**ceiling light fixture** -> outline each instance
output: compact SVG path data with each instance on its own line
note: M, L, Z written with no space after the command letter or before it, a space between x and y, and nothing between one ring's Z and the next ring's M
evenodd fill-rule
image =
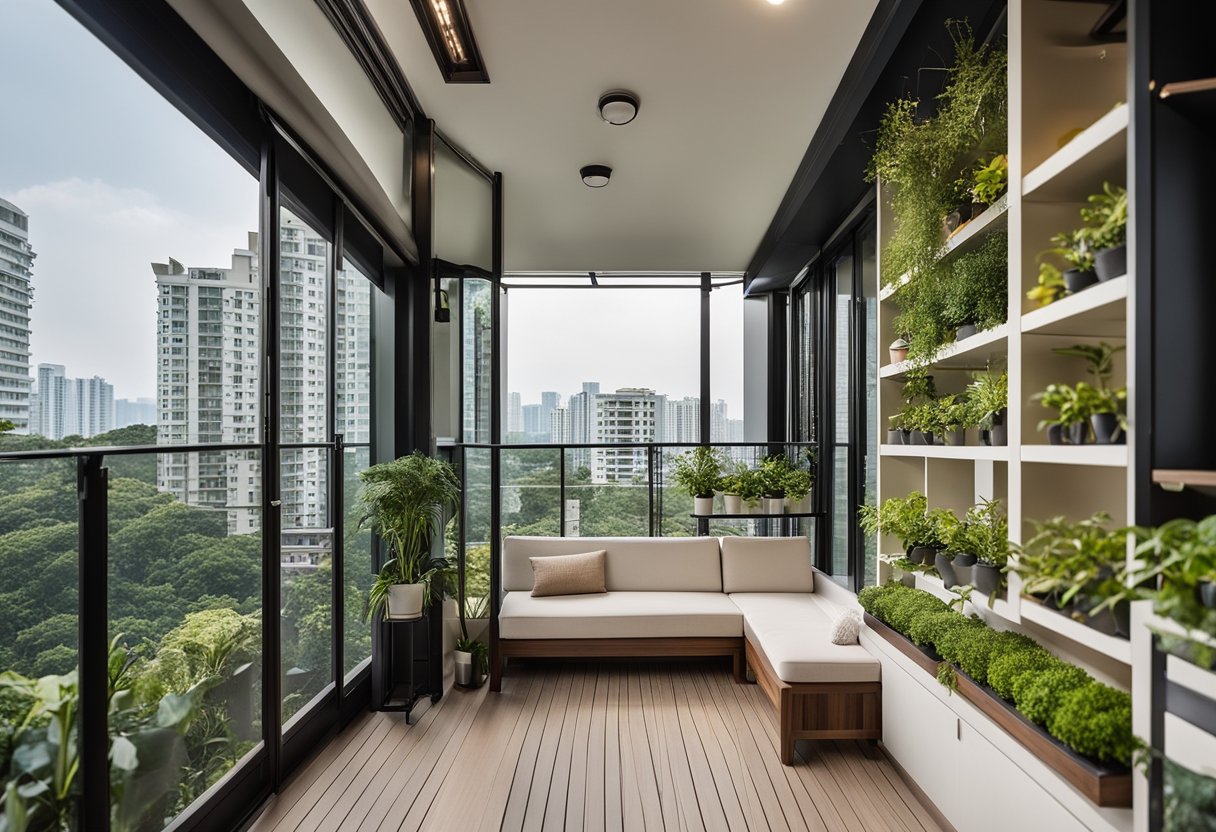
M775 6L780 5L785 1L783 0L768 0L769 4Z
M611 125L618 126L628 124L636 118L640 107L639 99L634 93L624 90L613 90L603 94L598 101L598 109L601 119Z
M609 182L612 172L610 167L603 165L588 165L580 168L580 175L584 184L589 187L594 188L601 188L606 186Z
M411 0L414 10L446 83L489 83L489 78L475 40L463 0Z

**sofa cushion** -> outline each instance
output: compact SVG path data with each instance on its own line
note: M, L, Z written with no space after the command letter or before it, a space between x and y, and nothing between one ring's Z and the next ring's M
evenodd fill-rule
M595 595L535 597L522 590L507 593L502 604L499 619L499 634L502 639L555 639L675 637L738 637L742 635L742 617L738 608L727 595L717 592L624 591Z
M810 593L814 591L814 577L809 540L804 536L771 538L755 537L724 537L721 542L723 591L730 593L739 592L799 592Z
M560 556L530 558L534 573L532 595L536 597L601 593L606 592L605 579L605 550Z
M717 538L644 538L540 537L508 536L503 545L502 583L504 591L530 591L534 585L530 558L581 553L602 549L606 550L606 584L608 591L663 591L722 592L719 546Z
M744 615L744 636L766 656L776 675L787 683L874 682L880 680L880 662L860 645L834 645L830 639L831 626L837 610L831 603L809 593L734 593L729 596Z

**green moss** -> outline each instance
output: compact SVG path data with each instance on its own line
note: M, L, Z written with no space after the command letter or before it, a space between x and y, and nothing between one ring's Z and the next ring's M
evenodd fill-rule
M1036 644L1027 637L1016 633L997 631L985 628L959 640L954 649L954 660L963 672L980 684L989 684L989 665L996 657L1025 650Z
M961 623L950 627L943 631L934 645L940 655L946 660L957 664L965 645L973 638L982 637L982 632L990 632L982 620L975 618L969 618L959 615Z
M1026 674L1040 672L1060 663L1058 659L1040 646L1035 645L996 656L990 662L988 667L987 682L996 694L1007 701L1013 701L1015 684Z
M1092 681L1088 674L1080 668L1063 662L1059 663L1039 673L1025 674L1013 686L1014 702L1018 710L1028 719L1040 725L1046 725L1053 714L1060 705L1065 695L1086 685Z
M924 647L936 645L948 631L961 626L967 626L967 619L958 613L949 610L920 615L912 623L907 634L910 639L919 646Z
M1136 742L1131 730L1131 699L1129 694L1090 679L1088 683L1063 694L1057 706L1047 722L1047 728L1052 735L1078 753L1100 762L1130 765Z

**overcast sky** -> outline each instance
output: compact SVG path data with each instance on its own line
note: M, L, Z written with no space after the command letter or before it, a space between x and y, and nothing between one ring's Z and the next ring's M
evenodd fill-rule
M156 287L149 263L174 258L188 266L228 267L233 249L245 245L246 233L258 227L257 181L51 0L1 0L0 5L0 78L4 79L5 126L0 132L0 195L30 214L30 241L36 253L31 369L41 362L64 364L70 377L102 376L115 385L115 397L155 397ZM650 387L673 396L698 394L698 293L693 291L526 291L512 292L509 302L508 388L538 402L540 390L557 390L564 400L585 381L599 381L605 391L627 386ZM713 398L727 399L731 417L742 417L742 301L738 286L713 292Z

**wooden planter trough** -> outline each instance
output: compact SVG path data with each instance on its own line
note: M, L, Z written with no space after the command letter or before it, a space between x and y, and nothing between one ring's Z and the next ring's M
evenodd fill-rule
M1075 753L1019 713L1014 707L956 668L957 692L1097 806L1106 807L1132 807L1132 772L1125 767L1113 768L1101 766ZM940 662L903 635L866 612L863 619L871 630L884 638L930 675L935 676Z

